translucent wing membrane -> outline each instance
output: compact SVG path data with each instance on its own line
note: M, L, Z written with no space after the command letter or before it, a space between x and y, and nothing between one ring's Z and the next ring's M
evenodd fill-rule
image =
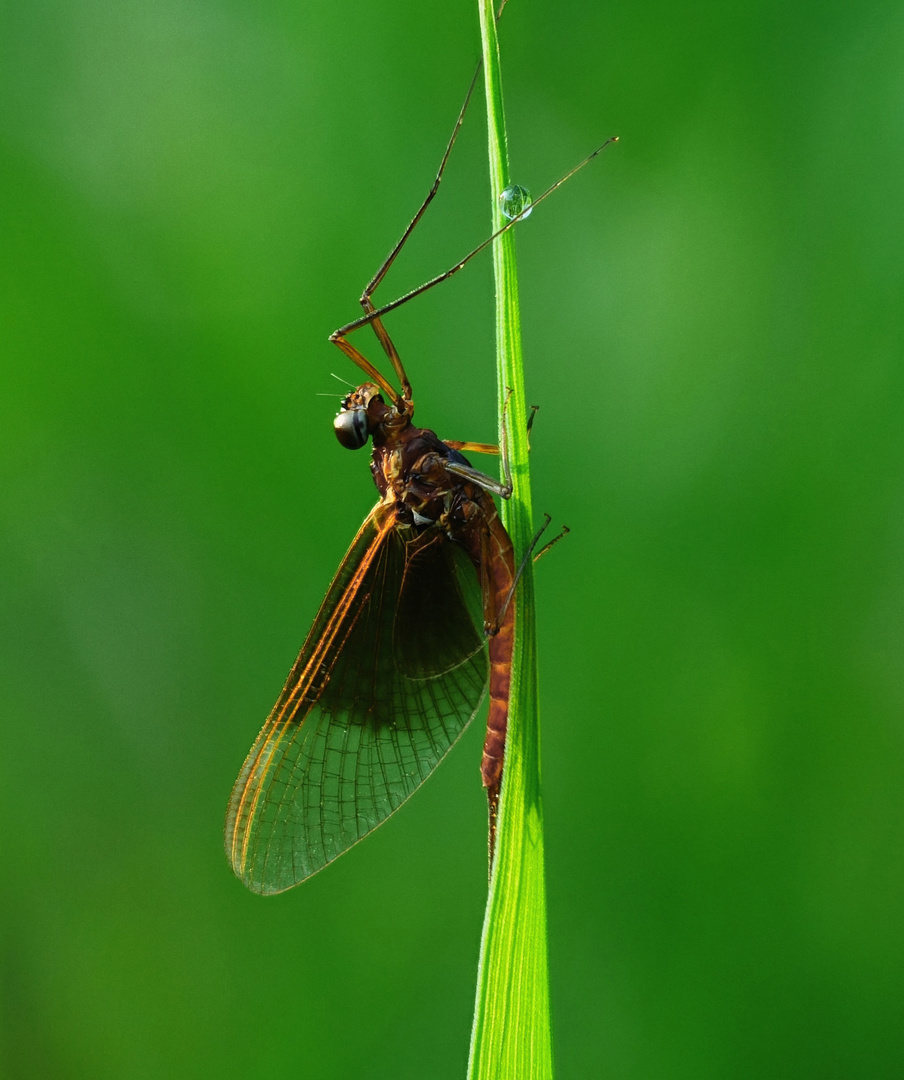
M251 891L273 894L295 885L322 868L386 819L430 774L478 710L487 682L487 660L482 635L475 627L480 605L476 574L461 546L451 542L437 529L398 528L393 511L378 505L366 520L343 561L280 696L242 768L228 805L225 846L234 871Z

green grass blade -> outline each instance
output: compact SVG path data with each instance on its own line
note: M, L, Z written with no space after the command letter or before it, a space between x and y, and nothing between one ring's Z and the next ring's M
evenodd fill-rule
M548 979L542 801L540 794L539 727L536 640L532 567L527 565L516 594L516 631L505 765L495 863L484 924L469 1065L469 1080L549 1080L553 1074ZM517 553L526 551L533 534L527 443L527 411L523 379L514 230L510 230L493 242L496 295L497 366L500 425L503 405L508 396L505 430L515 492L501 512ZM508 184L508 165L495 19L491 1L478 0L488 113L489 151L494 231L505 223L499 208L499 195Z

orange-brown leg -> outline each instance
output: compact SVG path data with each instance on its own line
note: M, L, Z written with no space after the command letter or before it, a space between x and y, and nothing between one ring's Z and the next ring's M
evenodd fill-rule
M609 145L618 141L618 136L613 136L608 139L557 181L551 185L517 215L493 233L455 264L445 271L393 301L375 309L367 311L364 315L335 331L330 339L335 342L363 326L377 322L386 314L409 302L418 296L453 276L461 270L474 258L495 240L524 219L526 215L598 155Z
M402 401L411 402L412 388L400 356L389 334L375 310L372 300L372 296L386 275L404 245L437 193L450 155L468 108L480 69L478 64L443 156L432 186L423 202L394 247L366 287L359 301L365 312L380 344L390 361L400 383ZM351 359L385 390L388 385L382 377L375 377L375 368L361 353L346 341L346 334L355 328L351 325L334 332L330 339ZM392 398L399 403L396 393L392 390Z

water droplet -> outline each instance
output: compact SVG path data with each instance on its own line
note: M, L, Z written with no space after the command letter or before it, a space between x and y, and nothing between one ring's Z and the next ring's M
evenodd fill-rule
M520 185L510 185L504 189L500 196L500 206L502 214L510 220L522 214L521 221L530 216L532 199L528 189Z

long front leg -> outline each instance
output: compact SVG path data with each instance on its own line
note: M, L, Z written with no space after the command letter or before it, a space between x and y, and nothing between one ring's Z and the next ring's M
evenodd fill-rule
M336 331L331 335L329 340L334 344L366 374L376 384L385 392L401 411L404 407L403 402L398 393L395 389L366 357L348 341L342 331ZM410 386L407 400L410 403Z
M450 268L395 300L369 311L357 319L347 324L334 333L333 338L346 335L354 330L379 320L387 313L400 307L458 273L475 257L499 237L507 232L526 217L535 208L581 169L596 157L609 145L618 141L618 137L613 135L561 178L551 185L519 213L493 233Z
M426 197L398 241L364 290L359 302L367 314L373 314L375 310L372 297L437 193L449 158L461 127L480 71L479 63L470 84L432 185ZM377 315L370 323L380 344L390 361L401 385L402 397L407 401L411 401L412 389L399 354L381 319Z

